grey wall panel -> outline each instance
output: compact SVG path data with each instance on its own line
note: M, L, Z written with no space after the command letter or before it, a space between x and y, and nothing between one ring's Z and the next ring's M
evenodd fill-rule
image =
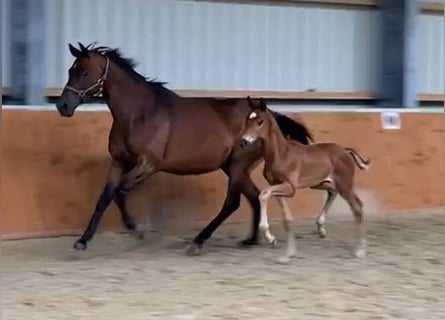
M149 76L168 81L173 88L196 89L266 89L299 90L315 89L322 90L374 90L377 69L378 22L377 11L367 9L319 8L315 7L217 3L185 1L144 0L46 0L45 8L48 19L46 61L48 68L46 82L48 87L62 87L66 80L67 70L72 61L66 43L80 41L87 43L97 41L101 44L121 47L126 55L133 57L140 63L138 70ZM439 93L443 91L444 83L443 67L444 40L444 17L424 14L419 16L421 29L420 80L420 92ZM2 86L9 86L9 17L6 11L11 0L2 0Z
M2 41L1 45L2 49L1 56L1 61L2 67L1 65L2 79L2 86L9 86L10 82L10 78L9 71L10 73L9 63L10 55L9 51L10 31L9 33L10 27L10 17L8 13L11 0L1 0L1 29L2 35L1 41Z
M420 46L421 50L420 54L419 73L419 91L425 93L443 93L444 89L444 16L423 14L419 16L420 32Z
M188 89L265 89L298 90L316 89L321 90L374 90L378 62L376 53L378 49L378 18L376 10L294 6L272 6L264 4L240 4L161 0L46 0L45 7L48 20L46 60L48 68L46 79L47 87L60 87L64 85L72 58L67 49L67 42L81 41L86 43L97 41L101 44L121 47L125 54L136 59L140 63L137 69L148 76L169 82L170 87ZM420 16L421 33L420 92L442 92L444 86L443 71L443 17L425 14ZM8 14L2 9L2 85L9 85ZM11 0L2 0L3 7L7 6Z
M47 82L48 87L62 87L66 79L66 71L72 61L67 48L67 43L79 40L86 43L96 41L102 44L121 47L126 55L133 57L140 63L138 70L149 76L168 82L172 88L197 89L267 89L300 90L312 89L325 90L373 90L377 62L374 54L378 42L376 38L377 16L375 11L367 9L360 10L293 6L276 6L252 4L236 4L184 1L100 0L47 0L47 13L49 20L47 60L50 66Z

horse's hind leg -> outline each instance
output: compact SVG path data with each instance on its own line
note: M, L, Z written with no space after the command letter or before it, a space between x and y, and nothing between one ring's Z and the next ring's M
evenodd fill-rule
M241 184L241 192L246 198L250 205L252 209L252 222L250 234L246 239L241 241L240 244L244 246L249 246L258 244L258 236L260 217L260 207L259 196L260 192L249 176L246 175Z
M359 258L365 258L367 249L366 238L366 232L364 224L363 207L363 203L354 191L353 189L346 192L341 192L342 197L347 201L354 215L356 227L356 233L357 243L355 251L355 256Z
M238 181L229 175L229 182L226 197L224 201L223 205L216 217L196 236L191 244L186 248L186 253L190 255L196 255L200 254L203 245L206 240L210 238L213 233L220 225L223 222L236 210L240 207L241 196L240 185Z
M240 150L234 150L231 156L223 166L222 169L229 179L226 197L223 205L216 217L196 236L191 245L187 248L186 252L192 255L199 254L204 242L211 237L213 233L231 214L239 208L241 200L241 194L245 195L251 206L253 211L253 219L251 235L245 240L241 242L244 245L253 245L258 243L258 234L260 215L259 191L252 181L249 176L249 169L251 169L255 162L260 157L261 149L256 149L248 152Z

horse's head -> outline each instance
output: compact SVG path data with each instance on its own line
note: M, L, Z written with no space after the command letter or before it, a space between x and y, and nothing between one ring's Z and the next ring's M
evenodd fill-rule
M258 102L253 102L249 95L247 98L251 111L248 116L245 130L242 136L241 143L241 147L244 148L253 143L258 139L264 138L267 133L268 121L267 106L262 97Z
M70 52L75 59L68 72L68 80L64 88L61 96L56 105L57 108L60 114L65 117L71 117L78 106L89 99L102 93L103 86L108 74L109 68L109 58L104 55L95 52L91 52L88 48L79 43L79 50L70 44L69 45Z

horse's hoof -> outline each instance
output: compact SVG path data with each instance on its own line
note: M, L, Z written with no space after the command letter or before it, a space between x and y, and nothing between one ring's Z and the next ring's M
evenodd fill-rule
M87 247L87 245L85 241L80 239L78 240L74 243L73 248L74 249L77 251L84 251Z
M187 246L185 251L186 255L191 256L197 256L201 254L202 249L202 245L199 245L193 242L188 246Z
M143 240L145 237L145 230L143 225L142 224L137 224L132 232L135 237L140 240Z
M259 244L257 237L251 237L249 238L248 238L239 242L239 246L243 247L250 246L254 246Z

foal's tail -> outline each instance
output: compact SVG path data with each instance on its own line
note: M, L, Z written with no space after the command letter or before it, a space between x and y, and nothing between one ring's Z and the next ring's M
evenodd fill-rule
M345 149L352 157L357 166L362 170L367 170L370 168L371 164L370 158L366 160L361 157L359 153L352 148L345 148Z

